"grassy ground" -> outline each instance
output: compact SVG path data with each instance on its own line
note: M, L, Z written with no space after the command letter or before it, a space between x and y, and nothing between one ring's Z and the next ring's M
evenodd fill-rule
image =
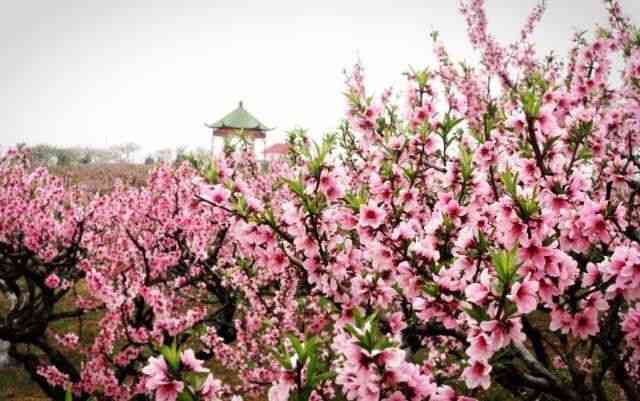
M0 400L38 401L49 400L39 388L21 368L9 368L7 369L0 369Z
M32 401L49 400L39 387L19 365L9 368L0 369L0 401L9 400ZM97 332L97 322L100 315L96 312L90 312L85 315L82 321L75 319L65 319L54 322L50 325L49 330L56 333L61 334L72 332L80 335L81 343L86 346L90 345ZM60 302L57 306L55 312L73 309L75 302L75 294L71 290ZM79 351L70 354L65 352L69 356L74 363L79 364L83 354ZM86 289L82 283L76 287L79 294L86 294ZM2 297L0 297L0 313L3 306ZM50 337L49 344L56 344L54 339Z

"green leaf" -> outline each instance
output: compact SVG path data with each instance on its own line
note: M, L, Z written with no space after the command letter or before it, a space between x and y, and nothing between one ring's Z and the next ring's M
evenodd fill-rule
M537 95L533 89L523 92L521 95L521 101L526 115L533 118L537 118L541 107L541 99Z
M280 363L286 370L291 370L292 368L288 355L282 344L279 344L277 348L278 349L269 349L269 351Z
M316 381L319 383L335 378L337 375L336 373L331 371L327 371L316 376Z
M178 395L177 400L180 401L195 401L193 396L192 395L188 390L184 390Z
M460 149L460 164L462 176L464 181L470 181L471 177L472 177L473 167L472 157L471 153L467 147L461 144Z
M425 88L427 84L429 77L429 73L427 69L422 70L418 71L415 74L417 84L418 83L419 88Z
M307 372L306 373L307 383L308 381L309 385L314 386L315 377L317 372L320 365L318 361L316 356L314 355L315 356L311 357L306 365Z
M392 341L388 338L384 336L378 336L372 348L373 349L379 350L383 350L391 347L394 345Z
M301 197L305 195L304 190L304 185L301 180L301 179L296 180L284 178L281 179L287 184L287 185L290 191Z
M504 310L504 316L507 317L516 313L517 311L517 307L515 303L511 302L507 302L505 305Z
M440 294L440 286L433 282L428 282L423 285L423 289L426 293L434 298L437 298Z
M507 168L501 175L500 178L506 192L513 198L517 198L517 192L518 172L514 173L512 170Z
M453 118L448 112L445 116L443 121L441 125L441 135L443 138L446 144L451 143L447 141L448 134L460 123L464 120L461 118Z
M403 168L403 172L405 177L411 182L413 182L415 179L417 175L417 171L414 170L410 168Z
M185 372L187 373L183 373L183 378L185 382L189 384L192 388L196 389L200 389L206 380L208 374L206 373L190 372Z
M362 337L361 332L350 324L348 324L344 326L344 329L350 334L358 339L362 341L363 335Z
M319 299L319 304L321 307L323 309L330 312L334 310L335 308L335 306L333 302L329 299L323 296L322 295Z
M237 212L242 215L246 214L248 211L248 204L246 200L243 196L238 196L236 201L234 207Z
M176 371L179 369L179 352L177 346L176 340L174 337L171 347L166 346L162 346L160 351L162 355L168 364L170 368Z
M504 285L511 283L517 269L518 265L517 247L512 248L514 249L496 251L492 256L492 261L497 273L499 279Z
M522 211L523 215L523 219L526 220L540 212L540 208L537 200L534 194L530 197L518 200L518 203Z
M288 337L294 349L298 356L299 362L303 363L306 357L305 349L304 344L300 342L298 338L292 335L289 335Z
M324 137L321 144L319 146L316 142L314 145L315 150L315 154L312 156L310 152L307 152L309 160L308 166L310 174L318 179L319 177L327 156L331 153L335 142L336 136L332 134Z
M368 202L368 196L367 192L363 189L358 192L348 192L344 197L347 204L354 212L358 212L361 206Z
M392 164L390 160L384 160L381 166L381 174L383 178L389 178L393 176L393 173Z
M586 147L581 147L579 151L578 152L577 159L580 160L588 160L592 158L592 152L590 148Z
M579 140L581 141L591 135L593 128L593 121L583 121L578 124L576 135L577 134Z
M368 325L371 329L375 330L378 326L377 327L378 311L374 312L369 316L367 318L365 322L365 327Z
M560 138L560 136L554 136L546 140L543 146L542 155L544 156L550 151L553 146Z
M463 308L463 309L468 315L474 319L479 322L486 321L491 319L490 317L484 309L476 305L474 305L470 308Z
M360 310L361 309L355 308L352 313L357 327L360 328L362 328L364 326L365 322L365 318Z

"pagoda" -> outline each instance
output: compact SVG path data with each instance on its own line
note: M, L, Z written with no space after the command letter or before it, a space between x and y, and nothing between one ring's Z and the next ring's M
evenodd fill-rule
M236 135L237 136L241 135L248 139L254 143L254 151L258 151L255 147L256 142L260 143L263 151L266 136L266 132L271 130L248 112L244 109L243 102L240 101L237 108L216 122L209 124L205 123L205 126L212 129L212 153L215 154L221 152L223 148L225 138Z

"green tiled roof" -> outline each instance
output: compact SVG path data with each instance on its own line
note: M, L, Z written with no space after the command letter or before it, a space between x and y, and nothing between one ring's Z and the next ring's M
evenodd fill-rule
M271 129L263 124L249 113L243 108L243 103L240 101L238 107L233 111L221 119L211 124L204 124L210 128L222 128L245 129L255 129L267 131Z

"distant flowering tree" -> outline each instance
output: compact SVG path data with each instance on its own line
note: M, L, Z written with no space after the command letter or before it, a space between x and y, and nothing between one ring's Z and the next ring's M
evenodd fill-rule
M593 37L578 35L567 60L537 56L529 37L544 11L544 2L532 11L517 43L505 47L488 33L483 0L460 3L471 42L480 54L479 66L455 63L434 33L435 65L409 72L401 105L393 104L390 89L377 98L368 94L360 64L346 75L347 119L338 131L313 144L300 130L289 135L289 154L265 166L258 162L247 144L231 145L222 159L207 161L190 158L178 168L158 167L144 188L117 187L113 192L76 202L59 194L43 170L16 169L10 158L0 164L6 184L0 190L1 215L0 238L12 252L22 246L38 258L25 264L8 252L1 260L1 276L13 293L37 286L36 295L14 304L3 320L10 323L16 307L72 284L86 288L75 300L80 312L98 311L99 321L89 344L79 344L73 332L55 334L63 348L82 347L81 364L67 366L56 357L30 356L43 386L73 399L191 401L268 397L270 401L311 400L467 401L503 397L532 400L606 401L640 399L640 54L640 33L623 15L617 2L606 1L610 26L598 29ZM79 257L58 265L45 264L75 244ZM19 344L17 339L0 327L0 338ZM47 274L30 274L29 266L42 266ZM23 284L8 285L23 270ZM41 336L49 321L39 321ZM23 210L39 218L29 222Z

